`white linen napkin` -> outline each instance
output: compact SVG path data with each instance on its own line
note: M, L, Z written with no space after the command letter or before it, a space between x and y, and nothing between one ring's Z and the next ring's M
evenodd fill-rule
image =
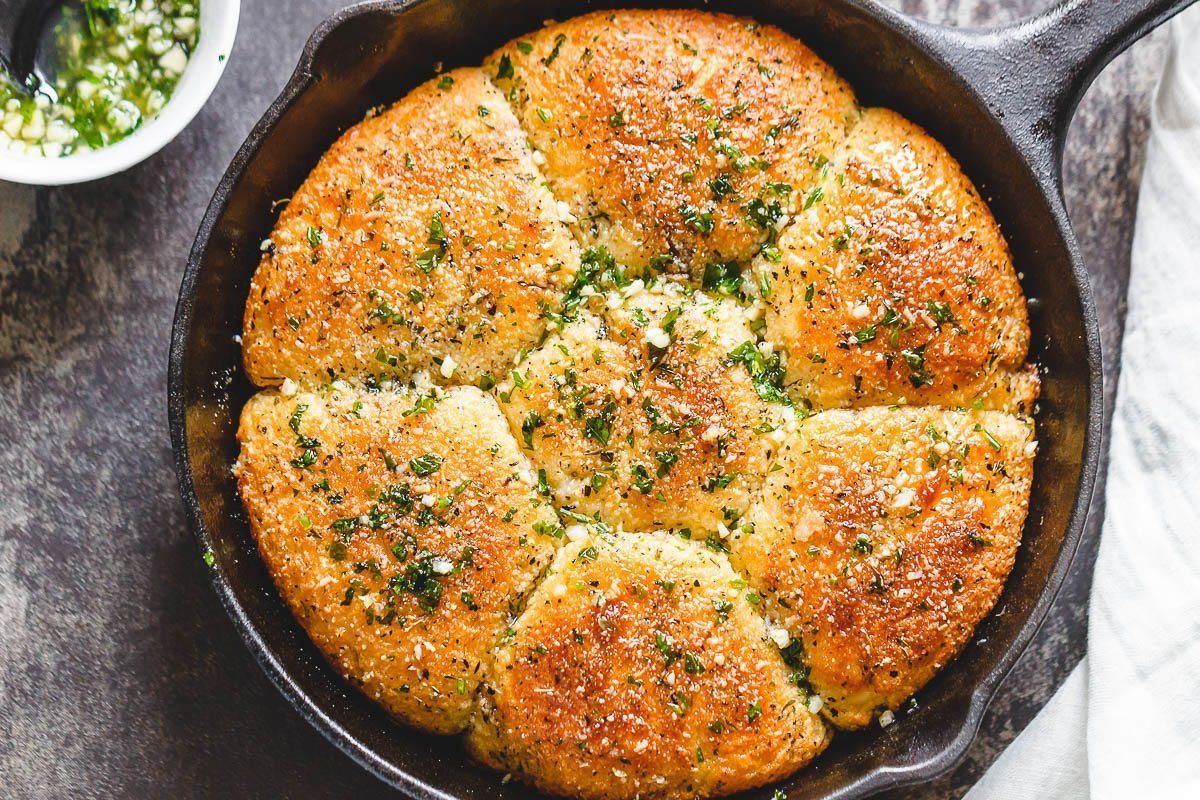
M1105 519L1090 601L1087 656L1041 712L966 796L967 800L1090 799L1195 800L1200 797L1200 7L1171 22L1171 51L1157 93L1133 244L1128 313L1112 433Z

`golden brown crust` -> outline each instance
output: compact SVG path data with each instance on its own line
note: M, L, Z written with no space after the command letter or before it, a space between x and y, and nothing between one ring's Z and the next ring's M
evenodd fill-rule
M765 402L756 392L746 368L729 356L740 348L755 349L746 310L733 301L659 282L650 290L634 291L638 284L608 295L598 314L585 311L516 367L520 384L502 383L501 404L513 428L525 435L526 451L536 467L544 469L558 505L631 529L687 528L704 537L743 514L769 466L782 408Z
M744 260L757 251L768 231L748 220L747 205L753 201L782 202L780 211L818 179L812 163L829 155L843 136L855 103L850 87L804 45L776 28L741 18L689 10L629 10L592 13L547 27L502 47L484 65L511 98L534 147L546 157L545 171L557 196L571 206L585 244L605 244L622 263L642 268L658 256L671 256L679 267L698 275L708 261ZM772 184L787 184L793 191L780 196L770 191Z
M987 206L953 158L920 128L889 110L869 109L828 164L822 197L801 214L780 239L781 262L759 261L774 290L767 314L767 335L789 353L788 375L793 391L819 408L911 402L1029 412L1038 392L1036 373L1024 366L1030 336L1025 303L1006 244Z
M463 383L474 383L487 373L503 372L515 350L536 341L545 326L540 304L553 305L579 263L576 247L538 173L517 122L502 96L478 69L458 69L421 86L388 109L351 128L327 152L281 214L251 287L245 318L243 351L247 372L258 385L277 385L287 378L320 382L371 375L405 379L420 369Z
M398 718L416 727L443 733L461 730L469 716L483 658L504 631L511 611L552 557L556 540L545 533L556 529L555 513L537 499L527 465L493 400L471 387L450 389L440 401L421 396L341 390L285 396L270 390L254 396L243 410L238 437L242 448L236 469L238 483L262 557L286 601L311 638L341 673Z
M862 727L883 709L895 710L962 650L977 623L991 610L1011 569L1026 515L1035 447L1032 422L997 412L957 412L938 408L872 408L823 412L801 423L797 435L786 444L756 506L747 514L753 530L738 529L731 540L735 558L768 600L768 612L803 643L812 684L824 698L826 714L840 728Z
M479 716L467 739L473 753L494 766L514 771L543 790L560 795L601 800L629 798L699 798L734 792L777 780L811 760L827 744L827 733L818 716L809 712L757 613L748 601L746 587L722 555L665 534L619 533L613 536L591 531L564 547L489 667Z

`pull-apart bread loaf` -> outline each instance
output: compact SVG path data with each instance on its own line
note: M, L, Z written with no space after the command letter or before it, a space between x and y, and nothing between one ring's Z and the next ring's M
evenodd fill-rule
M403 723L431 732L462 733L477 758L551 794L599 800L707 799L783 779L821 753L833 731L898 720L908 700L963 650L1000 595L1020 544L1032 480L1037 373L1026 361L1030 338L1025 302L1007 245L986 203L954 159L923 130L889 110L859 108L848 85L799 40L750 20L686 9L595 12L521 36L490 54L483 66L444 72L342 134L284 206L249 289L243 336L245 370L262 391L242 411L236 476L254 538L284 600L333 667Z

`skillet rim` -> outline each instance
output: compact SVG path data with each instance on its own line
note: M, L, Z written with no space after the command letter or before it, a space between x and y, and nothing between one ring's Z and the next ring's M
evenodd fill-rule
M865 797L883 790L927 782L947 773L959 763L978 734L986 710L1014 666L1043 625L1079 552L1102 452L1103 377L1097 313L1089 279L1062 196L1061 141L1056 141L1050 164L1038 163L1042 153L1035 138L997 119L998 126L1018 154L1018 163L1040 188L1055 229L1069 257L1073 294L1079 304L1088 376L1088 392L1078 485L1057 556L1034 605L996 664L973 689L960 728L952 740L923 761L906 765L877 767L826 795L826 800ZM397 14L429 0L367 0L342 8L325 18L308 38L290 78L244 139L214 190L188 255L172 325L167 384L168 420L177 479L189 526L201 554L211 552L213 541L203 519L191 467L185 406L186 356L191 332L198 276L216 226L246 170L284 113L313 84L316 55L331 33L354 18L380 12ZM457 800L451 795L395 766L336 722L290 675L251 620L225 574L217 565L206 569L210 581L238 633L270 681L306 721L335 746L378 779L417 800ZM859 0L840 0L841 4L870 17L926 55L994 120L997 116L964 65L951 58L963 30L926 23L880 5ZM685 3L710 11L707 0Z

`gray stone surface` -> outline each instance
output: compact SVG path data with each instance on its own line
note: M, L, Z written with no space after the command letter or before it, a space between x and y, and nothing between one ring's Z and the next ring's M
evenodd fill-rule
M241 30L226 76L196 122L156 157L120 176L84 186L40 190L0 183L0 754L0 796L17 798L108 797L385 797L391 794L317 735L278 696L247 654L210 590L183 518L173 473L165 417L165 366L171 315L187 250L217 179L258 115L285 82L307 34L339 1L245 2ZM1151 91L1166 47L1161 31L1117 60L1088 93L1071 132L1066 167L1069 206L1094 280L1104 336L1109 389L1114 386L1131 232ZM1008 679L965 763L947 778L895 798L958 797L1043 704L1083 652L1093 534L1043 632ZM916 15L953 24L989 24L1009 20L1047 5L1047 0L891 0ZM1104 510L1093 508L1093 533Z

